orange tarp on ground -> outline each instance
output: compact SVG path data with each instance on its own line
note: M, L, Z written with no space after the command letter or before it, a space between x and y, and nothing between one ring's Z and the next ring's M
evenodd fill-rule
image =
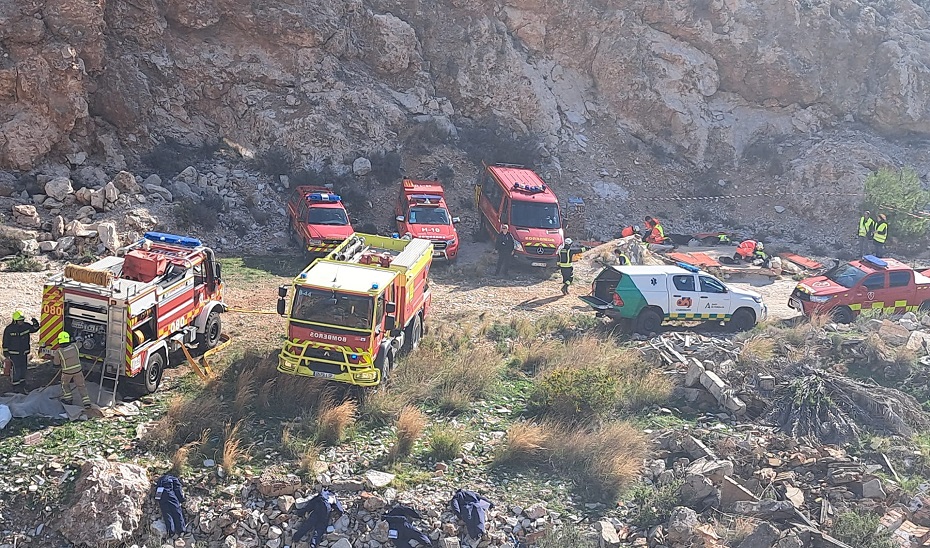
M805 268L814 270L823 268L822 264L816 261L799 255L788 252L778 254L780 257Z
M677 252L673 253L669 253L668 256L678 261L698 267L718 267L722 265L715 259L704 253L699 252L691 253L686 253Z

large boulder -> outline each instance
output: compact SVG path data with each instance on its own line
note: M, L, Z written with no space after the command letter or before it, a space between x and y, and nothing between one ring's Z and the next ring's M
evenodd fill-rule
M16 224L28 228L37 228L41 226L41 220L34 205L15 205L12 207L13 219Z
M98 236L100 241L108 251L115 252L120 246L119 238L115 224L111 222L102 222L97 225Z
M150 482L145 469L137 465L109 461L101 459L94 459L84 462L75 489L75 500L68 505L57 523L58 530L66 539L77 545L100 546L114 546L129 542L140 528L143 516L143 506L150 489Z
M46 195L58 201L62 201L69 195L74 193L71 180L66 177L55 177L47 182L44 187Z
M111 182L119 191L133 194L141 192L141 187L136 180L132 173L125 171L120 171Z
M140 232L146 232L152 230L158 224L158 219L152 215L149 211L143 208L137 208L126 213L124 220L129 227Z

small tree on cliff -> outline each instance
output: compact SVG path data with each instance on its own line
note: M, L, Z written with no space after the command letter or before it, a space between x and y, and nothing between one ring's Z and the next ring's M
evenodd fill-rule
M930 192L922 188L918 174L911 168L898 169L882 168L867 177L865 184L865 192L864 209L869 209L875 217L880 213L884 213L888 216L890 235L905 241L912 241L924 238L930 222L929 216L921 213L930 202Z

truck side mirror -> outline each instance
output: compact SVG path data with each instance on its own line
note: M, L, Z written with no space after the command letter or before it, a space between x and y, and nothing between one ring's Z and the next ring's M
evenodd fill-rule
M387 314L394 314L396 311L396 303L394 302L387 302L386 305L386 310Z
M389 332L394 330L396 326L396 320L394 316L393 316L388 315L385 319L385 330Z
M280 285L278 289L278 297L283 299L287 296L288 288L286 285Z
M455 224L457 224L461 222L460 218L458 217L453 217L452 219L452 223Z
M286 311L286 302L284 298L280 296L277 302L277 314L281 316L284 316Z
M404 222L405 220L405 216L401 215L397 215L399 216L396 216L396 221L400 222Z
M215 275L218 280L222 280L222 265L218 262L219 261L215 262Z

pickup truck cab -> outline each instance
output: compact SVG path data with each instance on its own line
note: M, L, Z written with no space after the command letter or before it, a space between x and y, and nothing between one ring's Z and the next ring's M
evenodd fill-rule
M459 222L459 218L450 215L445 199L444 190L440 183L433 181L424 181L404 179L395 209L397 228L399 235L409 234L411 237L429 240L433 245L433 257L454 261L458 253L460 242L455 225Z
M331 189L323 186L298 186L291 195L287 203L287 208L292 235L309 254L319 256L327 254L354 232L340 196L333 194Z
M767 308L759 293L730 287L711 275L691 266L680 262L678 266L610 266L601 271L593 281L591 295L579 297L599 314L618 320L632 320L637 333L647 334L659 331L664 320L689 321L725 321L732 329L740 331L747 330L767 317Z
M828 314L838 323L848 323L864 311L877 311L890 314L902 314L909 311L930 311L930 270L916 272L909 266L897 260L866 255L862 259L839 264L822 275L805 279L798 284L789 299L788 306L807 316L818 314Z

